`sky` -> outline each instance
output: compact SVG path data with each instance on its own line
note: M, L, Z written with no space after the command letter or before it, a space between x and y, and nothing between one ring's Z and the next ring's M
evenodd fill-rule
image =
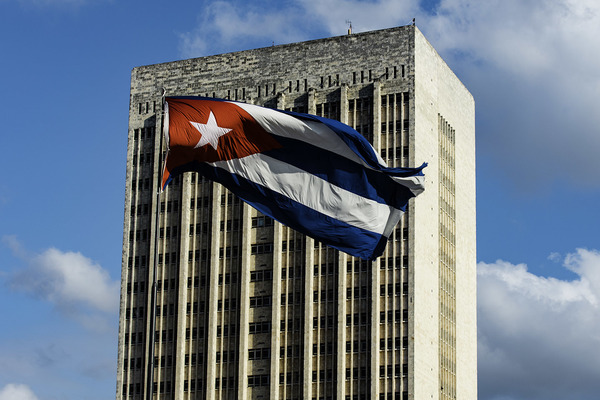
M597 399L600 391L600 84L600 6L597 0L429 0L371 0L228 1L0 0L0 76L2 120L0 170L5 171L0 191L0 400L106 399L115 397L118 315L130 77L132 67L345 34L350 20L355 33L409 24L413 21L475 97L477 147L478 383L480 400Z

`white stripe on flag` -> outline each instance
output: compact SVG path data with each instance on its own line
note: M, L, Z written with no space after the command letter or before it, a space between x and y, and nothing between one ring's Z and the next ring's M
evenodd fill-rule
M231 102L248 112L266 131L278 136L286 137L302 141L319 147L344 157L372 170L372 168L363 161L338 135L324 124L319 122L308 120L302 120L282 112L254 105L243 103ZM380 165L387 167L386 164L376 151L374 152Z
M327 181L298 168L260 153L242 158L215 162L210 164L265 187L332 218L339 220L356 227L387 236L400 219L402 212L392 207L355 194L331 184ZM345 213L340 213L341 209Z
M423 175L419 175L406 177L400 177L388 175L390 179L401 185L405 186L407 188L416 196L424 191L424 186L425 178Z

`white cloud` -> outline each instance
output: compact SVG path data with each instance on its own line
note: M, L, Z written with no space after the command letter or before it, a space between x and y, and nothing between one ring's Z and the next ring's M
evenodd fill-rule
M347 21L351 21L355 32L384 28L409 23L418 9L416 0L399 2L395 0L383 0L372 2L356 0L301 0L301 1L279 3L277 7L270 6L264 2L256 2L239 4L235 2L215 1L206 4L199 17L197 27L180 35L180 50L183 57L191 57L236 50L243 50L255 46L266 46L310 39L315 38L310 34L339 35L345 34L348 28Z
M475 96L478 113L478 138L479 156L491 157L517 185L530 188L558 183L572 183L586 187L600 187L600 160L597 156L600 140L597 131L600 119L595 107L600 100L600 54L596 49L597 38L600 34L600 3L593 1L556 0L541 2L527 2L515 0L477 2L466 0L442 0L437 15L426 18L423 29L438 51L445 55L452 67L457 70Z
M3 241L12 249L14 254L26 262L27 267L20 269L13 273L10 282L13 289L20 290L53 303L60 311L76 319L81 323L90 328L99 329L106 327L106 315L114 313L118 311L120 283L111 279L107 271L88 258L77 252L64 252L54 248L50 248L38 254L28 254L14 236L4 236Z
M0 400L38 400L38 397L34 393L28 386L21 384L15 384L11 383L4 386L0 391Z
M197 27L188 32L180 34L180 51L184 57L195 57L215 53L220 53L246 49L242 47L251 43L260 43L259 46L268 46L274 43L279 44L302 39L302 25L292 22L298 17L296 7L288 3L287 8L270 9L267 13L260 3L256 2L250 3L244 1L244 6L236 6L234 2L214 1L206 4L198 18Z
M484 400L501 399L512 399L547 400L573 398L581 400L596 399L600 388L600 328L600 251L579 249L575 253L567 255L564 260L565 267L577 274L579 279L571 281L540 277L529 273L525 265L515 265L502 261L491 264L481 263L478 266L478 359L480 398Z
M391 0L362 1L358 0L304 0L296 2L280 2L277 8L264 1L246 3L216 1L208 3L203 9L196 28L181 35L181 50L184 57L198 56L270 45L272 41L277 44L346 33L346 20L352 21L355 32L408 24L416 16L418 26L459 75L475 97L477 109L478 156L491 160L518 188L533 191L558 183L594 188L600 187L600 157L596 157L600 147L600 137L597 133L600 117L596 109L600 99L600 54L597 50L597 39L600 35L600 4L595 0L555 0L540 2L513 0L474 1L470 0L441 0L435 12L420 9L418 0L397 1Z
M418 10L418 0L406 0L402 1L392 0L367 1L361 0L302 0L301 3L305 12L305 19L310 20L314 19L332 35L341 35L346 33L347 29L346 21L351 20L354 32L359 32L387 28L400 25L408 25L417 14Z

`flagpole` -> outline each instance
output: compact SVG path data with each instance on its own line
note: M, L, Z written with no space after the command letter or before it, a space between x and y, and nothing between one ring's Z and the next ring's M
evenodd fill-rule
M157 288L157 275L159 247L158 245L159 235L159 225L160 205L162 178L161 173L164 161L162 158L164 115L164 109L166 90L167 89L163 88L161 107L160 134L159 143L159 155L160 167L158 171L158 183L156 195L154 245L154 262L151 291L150 293L151 297L150 314L150 331L148 336L149 340L148 350L147 375L146 400L151 400L153 396L154 370L154 359L156 336L155 338L156 324L156 310Z

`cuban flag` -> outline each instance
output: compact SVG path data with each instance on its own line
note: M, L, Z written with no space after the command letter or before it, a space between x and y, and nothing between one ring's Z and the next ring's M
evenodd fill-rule
M400 219L409 199L424 191L422 170L426 164L418 168L389 168L364 137L350 127L337 121L312 115L281 111L243 103L208 98L190 97L166 97L165 104L164 132L168 149L164 167L162 186L163 190L173 177L187 171L195 171L221 184L262 213L325 244L354 256L372 260L382 254L389 236Z

